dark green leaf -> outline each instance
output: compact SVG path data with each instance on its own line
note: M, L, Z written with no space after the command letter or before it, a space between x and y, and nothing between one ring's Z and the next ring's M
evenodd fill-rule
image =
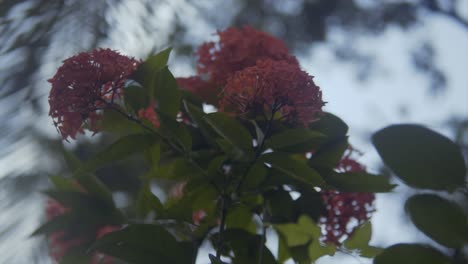
M466 169L464 159L458 146L449 139L437 133L419 125L403 124L405 125L394 125L384 128L373 135L373 143L386 165L392 169L396 175L409 185L416 188L423 188L437 190L446 190L451 192L460 187L464 187L465 181Z
M144 63L139 66L137 70L134 74L132 78L140 83L146 87L151 87L152 85L153 77L155 73L164 68L167 64L172 48L168 48L158 53L150 56L149 56Z
M154 75L155 81L153 89L154 93L154 97L156 100L159 111L163 113L172 118L176 117L180 110L180 106L182 97L175 78L174 77L167 67L165 67L159 71Z
M251 166L251 167L245 176L244 182L243 183L243 187L247 188L248 189L254 189L266 179L267 173L268 171L265 165L261 162L256 162L255 164Z
M446 256L437 250L431 247L426 245L414 244L396 244L386 249L374 259L373 263L376 264L438 264L450 264L451 260Z
M363 172L352 172L338 173L334 172L327 175L326 180L329 184L335 188L340 191L349 192L390 192L396 185L390 183L388 177L378 175L370 174Z
M74 216L70 214L63 214L53 218L35 230L31 235L32 236L40 235L45 234L49 234L53 232L60 231L70 227L70 225L74 220Z
M125 116L121 114L114 110L104 109L100 125L102 131L110 132L116 134L124 136L124 135L142 133L146 130L140 125L130 120Z
M152 211L156 213L157 214L161 214L163 210L163 206L159 199L152 193L150 188L150 184L145 184L140 191L140 192L137 199L137 210L140 215L144 218Z
M348 126L338 117L330 113L325 112L320 118L319 120L310 124L309 127L312 130L314 130L324 134L330 138L330 139L335 138L342 137L346 136L346 135L348 131Z
M226 227L230 229L241 229L249 232L253 234L255 234L257 230L257 227L254 221L253 215L252 213L247 206L240 204L230 209L226 218Z
M295 221L294 216L294 202L288 192L282 189L277 189L279 190L269 191L264 194L264 196L266 203L266 208L270 215L270 221L273 223L282 223Z
M246 152L252 152L252 145L253 139L249 132L243 125L233 118L224 113L220 112L217 112L206 115L204 118L207 123L224 139L232 145L237 147Z
M150 95L148 90L141 86L135 85L127 87L124 90L124 97L127 108L134 113L138 113L138 110L147 108L150 104Z
M217 145L216 144L213 138L214 138L214 131L205 123L204 119L203 119L206 114L204 113L202 109L186 101L184 101L184 106L191 119L196 125L200 130L204 137L206 141L213 145Z
M86 192L87 193L94 196L98 198L109 207L115 207L112 195L110 191L98 178L93 175L85 173L78 173L73 175L76 180L81 187L83 187Z
M214 255L210 254L209 255L209 259L210 257L211 264L229 264L227 263L222 261L216 258Z
M181 146L185 152L189 152L192 147L192 138L189 131L186 126L186 125L171 118L162 112L160 115L161 127L161 132L168 138L179 146Z
M161 226L148 224L131 225L119 231L113 232L106 235L97 241L91 248L91 250L97 250L103 253L120 259L132 263L144 264L165 263L184 264L191 263L194 256L194 250L192 244L188 242L177 242L173 236Z
M92 158L86 162L80 171L82 173L91 172L104 165L111 162L123 159L135 153L141 153L150 147L155 143L155 137L147 134L138 134L134 135L129 135L121 138L109 146L103 151L97 154Z
M309 161L309 165L313 167L323 167L332 169L337 167L340 162L342 158L344 153L349 146L348 141L348 136L337 138L321 145L318 150L314 153Z
M266 147L281 151L290 152L303 152L312 150L320 142L325 139L325 135L319 132L310 130L305 128L298 128L294 129L289 129L273 136L269 138L266 142Z
M405 207L414 224L424 233L439 243L448 247L455 248L461 248L464 243L468 242L468 226L466 217L464 214L462 209L456 204L433 194L421 194L413 196L407 200Z
M295 179L315 186L323 186L324 182L320 175L319 175L317 171L309 167L306 163L292 158L288 155L284 153L272 152L260 156L260 160L270 165L274 168Z
M263 252L262 261L263 264L275 264L277 263L274 257L268 248L262 243L262 239L260 235L255 235L251 233L241 229L227 229L224 234L225 244L234 252L233 264L258 264L259 257L259 252ZM263 246L262 250L259 249Z

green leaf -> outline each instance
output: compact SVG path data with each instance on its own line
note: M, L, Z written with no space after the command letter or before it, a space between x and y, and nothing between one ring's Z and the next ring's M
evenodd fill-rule
M305 128L298 128L294 129L289 129L273 136L269 138L266 142L266 147L281 151L297 153L295 152L303 152L312 150L318 143L325 139L325 135L319 132L310 130Z
M261 162L255 162L250 168L245 177L242 188L243 186L247 189L254 189L258 187L266 178L268 170L267 169L265 165Z
M310 184L314 186L323 186L324 182L318 172L312 168L308 167L306 163L292 158L288 155L284 153L275 152L271 152L260 156L259 160L268 164L272 167L282 172L288 176L305 183Z
M155 73L164 68L167 64L172 48L168 48L158 53L150 56L149 56L144 63L139 66L137 70L134 74L132 78L137 81L141 83L144 87L151 87L152 85L153 77Z
M160 200L152 193L150 188L150 184L145 184L140 191L137 200L137 210L139 215L143 218L145 218L149 213L153 211L157 214L161 214L163 211L163 206Z
M252 213L247 206L240 204L230 209L226 218L226 227L230 229L241 229L249 232L256 235L257 227L253 219L253 215Z
M214 255L210 254L209 255L209 259L210 257L211 264L229 264L227 263L222 261L216 258Z
M124 96L125 104L129 110L133 112L133 113L137 113L139 109L143 109L148 107L150 103L150 95L148 90L141 86L135 85L131 85L133 86L129 86L124 89Z
M92 195L98 198L109 207L115 207L112 194L108 188L96 177L92 175L85 173L77 173L73 175L76 180L80 186L84 188L88 194Z
M192 147L192 138L189 131L186 126L186 125L171 118L162 112L159 117L161 122L161 132L168 138L173 141L177 143L177 145L181 146L185 152L189 152Z
M402 125L394 125L384 128L373 135L372 140L379 154L387 166L394 171L396 175L402 179L407 184L411 187L438 190L444 190L452 192L457 188L463 187L465 183L466 168L463 156L458 146L449 139L437 133L419 125L406 124Z
M132 154L142 152L152 146L155 142L155 137L151 135L145 134L136 134L134 135L129 135L121 138L109 146L103 151L97 154L92 158L86 162L80 170L81 173L91 172L104 165L108 163L126 158Z
M255 235L251 233L241 229L227 229L224 234L224 238L225 244L234 253L234 257L232 261L233 264L258 264L259 257L259 251L263 252L262 261L263 264L275 264L277 263L274 257L268 248L262 243L262 239L260 235ZM215 240L219 239L219 233L214 238ZM259 249L263 246L262 250Z
M173 236L161 226L148 224L135 224L127 227L121 230L110 233L104 236L93 244L91 250L96 250L108 255L112 256L131 263L147 264L162 263L184 264L191 263L194 256L194 248L190 242L177 242Z
M121 114L114 110L108 109L104 109L100 125L101 130L123 136L130 134L136 134L145 132L144 127L130 120L125 116Z
M80 190L80 188L78 184L72 179L61 176L53 175L52 175L48 177L52 182L54 184L55 188L61 191L74 191L79 192Z
M275 229L284 237L288 246L292 247L304 245L311 241L318 239L321 235L321 231L319 226L314 223L308 216L303 215L299 218L298 223L278 224L274 225Z
M165 114L170 117L175 118L179 112L181 103L182 96L177 84L177 81L167 67L165 67L159 71L154 75L155 81L153 88L154 93L153 93L157 103L158 109L160 112Z
M309 126L310 129L316 131L320 132L328 136L329 139L335 138L347 136L346 135L348 131L348 127L347 124L343 122L340 118L330 113L324 112L323 114L318 121L314 122L312 122Z
M294 202L288 192L280 188L277 190L273 190L265 192L264 196L266 204L266 210L268 210L270 217L269 221L273 223L282 223L295 221L294 216Z
M326 176L326 181L332 186L336 188L337 190L347 192L371 192L375 193L380 192L389 192L397 185L389 183L389 178L384 176L376 175L363 172L349 172L339 173L333 172Z
M232 145L239 148L245 152L253 152L252 144L253 140L249 132L243 125L233 118L224 113L220 112L215 112L217 113L212 113L205 116L204 119L214 130L217 133L224 139Z
M323 245L318 241L320 240L317 240L312 243L309 246L308 250L310 261L314 262L321 257L327 255L332 256L336 253L336 249L337 250L335 246L331 244Z
M167 164L161 165L155 170L153 174L154 178L159 179L184 180L191 178L199 177L202 175L200 170L196 167L188 160L184 158L176 158L171 162Z
M77 217L70 214L64 214L57 216L48 221L35 230L31 235L31 236L35 236L39 235L48 234L58 231L61 231L65 229L70 227L71 223L74 221L74 217Z
M461 248L464 243L468 242L468 228L467 219L462 209L456 204L433 194L421 194L413 196L407 200L405 207L406 210L414 224L425 234L439 243L445 246L453 248Z
M309 161L309 165L313 167L322 167L329 168L333 169L337 167L340 162L342 158L344 153L349 145L347 136L337 138L327 142L321 145L315 153L314 153Z
M351 237L344 242L345 247L349 249L357 249L368 246L368 244L371 238L372 232L372 227L370 222L368 222L356 229L356 230Z
M374 259L373 263L376 264L438 264L448 264L452 263L450 259L446 256L437 250L431 247L426 245L416 244L396 244L386 249Z
M206 124L203 118L206 115L201 108L194 105L184 100L183 103L186 110L191 119L196 125L200 130L206 141L210 143L210 144L214 146L217 144L216 143L213 138L214 138L215 134L213 130Z

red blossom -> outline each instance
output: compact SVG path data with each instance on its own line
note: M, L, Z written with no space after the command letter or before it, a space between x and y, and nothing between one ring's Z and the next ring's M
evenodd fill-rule
M280 112L283 118L293 123L300 123L307 125L312 121L316 119L324 104L322 100L322 94L319 87L314 84L312 77L300 69L298 65L293 65L287 62L270 60L260 60L256 65L237 72L235 75L231 77L225 87L220 104L220 111L233 112L239 114L253 113L255 114L266 110L270 115L273 112Z
M97 121L101 118L97 112L108 104L121 96L122 90L126 80L137 68L140 63L136 60L122 55L115 51L108 49L98 49L90 52L84 52L65 60L54 76L49 81L52 85L49 97L50 110L49 114L53 119L55 125L65 140L69 137L75 139L77 133L84 133L84 125L87 124L87 129L94 132L98 131Z
M160 126L160 121L155 109L156 109L156 105L155 101L152 101L149 106L145 109L140 109L138 112L138 116L143 119L146 119L152 123L154 127L159 128Z
M207 217L207 213L203 210L198 210L194 212L193 212L192 216L192 220L195 225L200 225L204 218Z
M60 262L67 253L74 248L84 245L92 240L97 239L108 233L118 230L121 227L113 226L103 226L97 230L95 234L73 234L72 230L63 230L54 232L49 235L50 255L55 261ZM70 209L65 207L57 201L50 199L47 203L46 212L47 218L49 221L56 217L67 213L71 211ZM100 253L97 253L92 256L91 264L96 264L101 263L110 264L114 263L113 258L104 255Z
M216 105L218 96L221 90L220 90L219 86L212 82L203 80L200 76L191 76L193 77L179 78L175 78L180 88L188 91L199 97L201 99L210 104Z
M324 241L338 245L342 244L342 241L353 234L357 227L363 224L370 219L371 213L375 211L374 204L375 197L373 193L360 193L340 192L331 190L329 191L322 191L322 198L325 204L326 211L320 220L321 223L324 227ZM341 172L365 172L365 167L347 155L341 160L337 170Z
M241 29L231 28L218 33L219 37L219 42L212 42L204 43L199 49L197 53L198 57L198 73L202 75L208 74L211 81L219 85L224 85L230 76L236 72L250 66L254 66L259 59L268 59L286 61L294 65L298 65L297 59L289 54L288 49L283 41L267 33L256 30L251 27L245 27Z

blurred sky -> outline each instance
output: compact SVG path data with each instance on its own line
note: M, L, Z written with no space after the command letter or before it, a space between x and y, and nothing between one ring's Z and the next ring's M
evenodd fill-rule
M380 163L377 154L370 144L370 133L390 124L407 122L423 124L450 137L454 137L446 122L448 117L468 118L468 32L454 22L438 15L427 14L421 24L415 27L409 32L396 27L391 27L381 35L363 35L353 42L354 47L363 52L375 55L377 62L370 79L363 81L357 80L356 66L351 62L345 62L336 58L329 43L346 43L345 33L336 30L329 33L329 42L316 45L306 52L301 53L299 57L302 67L315 77L315 82L322 88L327 110L341 117L350 127L350 140L353 145L364 153L360 160L368 166L370 172L376 172ZM147 27L153 30L151 36L142 30L138 17L148 15L144 5L136 1L124 1L113 9L108 19L113 26L109 40L100 46L121 50L125 54L142 58L155 46L161 48L168 46L167 33L171 31L174 24L175 10L184 18L185 23L191 25L185 37L195 45L214 38L213 33L228 26L232 18L225 14L213 14L209 21L184 1L178 0L161 4L154 14L154 18ZM377 211L373 218L373 232L372 243L378 246L386 246L399 242L428 241L426 237L418 231L410 224L403 211L403 200L412 193L407 187L399 186L393 193L377 195ZM436 55L436 63L444 69L448 81L446 90L435 96L428 94L428 79L415 69L408 57L411 50L417 44L429 39L434 45ZM49 88L46 81L54 72L59 65L59 61L74 54L64 54L53 48L48 51L55 62L42 68L43 94L47 94ZM20 168L30 161L17 157L38 154L33 145L24 145L16 157L11 157L7 160L0 160L0 171L13 166ZM176 76L189 76L195 73L195 58L191 60L170 60L170 68ZM324 258L317 262L321 264L336 263L370 263L369 261L344 254L341 258ZM36 120L38 129L54 137L58 137L49 117L43 116ZM26 235L39 224L40 218L36 215L28 222L28 226L21 235ZM236 8L235 1L227 1L212 8L222 8L234 12ZM463 1L463 5L459 7L462 14L468 14L468 1ZM30 214L37 214L38 209L30 204ZM0 256L9 248L0 244ZM23 243L25 237L17 237L14 243ZM42 103L47 105L47 99L44 95ZM276 244L273 236L270 241L271 245ZM55 43L58 49L61 43ZM208 263L205 259L199 263Z

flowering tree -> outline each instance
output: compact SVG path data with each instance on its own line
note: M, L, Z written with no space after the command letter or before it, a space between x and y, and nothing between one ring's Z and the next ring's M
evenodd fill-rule
M212 264L233 263L283 263L290 258L298 263L312 263L324 255L334 255L336 251L355 251L363 257L374 258L374 263L463 263L462 247L468 242L468 228L465 215L458 205L434 194L415 195L407 201L406 208L416 226L437 242L454 250L453 257L426 245L416 244L398 244L385 249L370 246L371 226L369 220L374 210L374 192L390 192L394 187L386 177L367 173L365 167L357 161L357 152L348 144L347 125L337 117L323 111L322 93L309 74L304 72L281 40L249 27L241 29L231 28L218 33L220 40L203 44L198 51L198 75L186 78L174 78L167 66L170 48L141 61L135 60L108 49L100 49L79 54L66 60L51 80L52 88L49 98L50 115L64 140L74 139L87 131L113 134L117 139L104 150L84 161L65 153L70 166L70 175L50 177L55 187L45 192L50 198L47 208L48 221L33 233L48 235L51 256L60 263L195 263L198 254L208 254ZM465 189L466 166L458 147L445 137L418 125L394 125L374 133L373 143L386 164L411 187L452 192ZM99 168L131 156L146 161L145 175L134 175L140 179L139 192L127 208L117 208L110 191L93 173ZM151 189L160 179L172 184L167 200ZM279 244L276 257L266 245L269 231L278 234ZM203 242L210 242L214 252L199 251ZM211 104L217 111L206 113L205 104Z

